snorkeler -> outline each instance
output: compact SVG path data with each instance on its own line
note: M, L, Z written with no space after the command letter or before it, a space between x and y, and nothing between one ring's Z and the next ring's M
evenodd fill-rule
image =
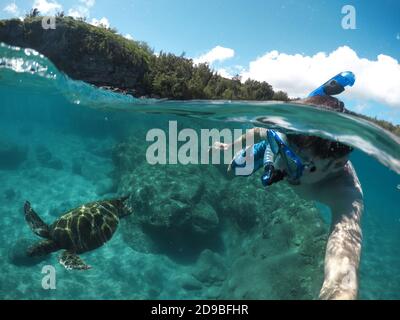
M261 182L264 187L283 181L287 181L298 195L305 199L321 202L330 207L332 218L331 227L326 249L325 262L325 273L323 285L319 295L320 299L356 299L358 291L358 271L360 260L362 234L360 222L363 210L363 193L356 173L349 159L349 155L353 149L341 143L313 136L294 134L284 134L275 130L260 128L254 128L231 144L215 143L214 148L225 150L235 147L240 148L247 140L254 141L254 145L240 151L233 159L228 168L228 173L235 176L240 175L240 168L243 168L251 156L253 163L252 171L248 175L263 167ZM355 78L352 72L342 72L311 93L307 98L298 102L323 107L335 111L344 112L344 103L331 96L343 92L346 86L354 84Z

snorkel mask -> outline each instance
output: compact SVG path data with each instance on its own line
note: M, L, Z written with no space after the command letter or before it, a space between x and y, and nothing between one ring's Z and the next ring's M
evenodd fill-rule
M286 164L287 172L288 176L293 180L298 180L302 176L305 166L302 162L300 158L291 150L283 140L278 133L271 129L267 131L267 139L272 151L276 155L280 155L285 163Z

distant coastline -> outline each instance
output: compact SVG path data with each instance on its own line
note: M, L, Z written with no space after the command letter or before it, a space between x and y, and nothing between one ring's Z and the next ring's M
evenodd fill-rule
M229 79L222 77L210 68L206 63L195 65L192 59L186 58L183 54L179 56L169 53L161 52L157 55L146 43L127 39L118 34L116 30L105 26L94 26L85 22L85 19L75 19L60 13L56 16L56 30L46 30L42 28L42 18L37 10L33 10L22 20L18 19L0 20L0 41L10 45L35 49L50 59L59 70L76 80L81 80L112 91L132 95L136 97L159 98L179 100L204 99L215 100L251 100L264 101L268 100L289 101L287 93L282 91L275 91L270 84L249 79L243 82L239 75ZM387 121L374 118L352 112L348 112L375 123L400 137L400 125L395 125Z

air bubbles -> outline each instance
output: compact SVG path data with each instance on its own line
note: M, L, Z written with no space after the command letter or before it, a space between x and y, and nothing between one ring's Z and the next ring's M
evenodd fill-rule
M398 184L397 187L398 190L400 190L400 184Z

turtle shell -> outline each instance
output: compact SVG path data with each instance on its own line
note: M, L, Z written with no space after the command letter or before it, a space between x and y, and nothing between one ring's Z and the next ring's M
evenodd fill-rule
M119 221L117 214L117 209L110 201L102 201L98 202L93 202L72 210L63 215L52 224L50 233L52 240L56 242L60 248L68 249L72 250L76 253L80 253L92 250L101 246L106 242L111 239L118 225Z

